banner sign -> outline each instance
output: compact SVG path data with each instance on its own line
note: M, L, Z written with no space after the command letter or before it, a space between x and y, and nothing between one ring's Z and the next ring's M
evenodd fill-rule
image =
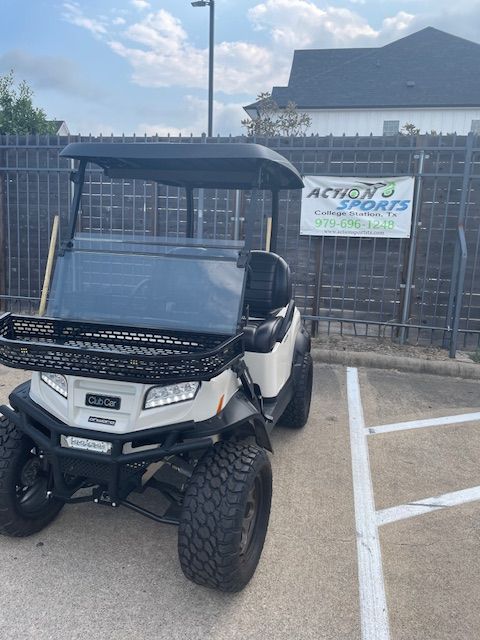
M406 238L410 237L414 190L414 177L376 178L305 176L302 197L300 235Z

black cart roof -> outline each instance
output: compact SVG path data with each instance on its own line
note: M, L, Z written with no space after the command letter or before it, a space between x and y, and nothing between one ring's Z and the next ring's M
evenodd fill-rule
M303 187L302 178L294 166L285 158L276 152L262 145L247 143L71 143L61 152L61 156L94 163L103 168L107 176L114 178L134 178L152 180L168 185L205 188L260 189L272 190L285 189L299 189Z

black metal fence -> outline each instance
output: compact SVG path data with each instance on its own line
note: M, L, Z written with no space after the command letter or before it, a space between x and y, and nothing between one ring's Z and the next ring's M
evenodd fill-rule
M410 175L417 176L418 221L416 241L380 238L300 237L300 192L281 192L278 251L288 260L293 270L296 301L314 331L339 331L367 335L387 335L414 342L425 341L450 347L453 354L457 346L477 348L480 337L480 136L317 137L249 139L275 149L290 160L304 175L379 177ZM38 307L51 226L56 213L61 216L61 228L65 229L71 196L69 174L74 165L58 153L69 142L94 139L73 137L0 136L0 245L4 251L0 266L0 300L5 309L32 311ZM186 215L186 200L179 189L136 180L112 182L93 167L88 176L80 223L83 231L118 231L148 235L181 235ZM207 190L196 195L200 215L196 233L205 237L237 237L241 234L245 207L255 205L267 217L269 210L268 195L254 193L247 195L224 190ZM102 139L109 142L144 142L167 141L154 137ZM257 236L257 246L264 246L265 225L260 225ZM242 138L214 138L214 143L246 141ZM167 138L188 144L196 138Z

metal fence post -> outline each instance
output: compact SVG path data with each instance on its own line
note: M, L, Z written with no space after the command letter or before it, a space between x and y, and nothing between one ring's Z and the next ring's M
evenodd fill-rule
M314 271L316 279L315 288L312 305L312 315L316 316L320 315L321 299L322 288L324 248L324 236L320 236L313 238L313 240L315 247L315 264ZM328 147L325 170L326 175L331 175L331 168L332 152L334 148L333 136L331 133L328 138ZM312 321L311 326L311 336L316 337L319 330L319 321ZM314 175L317 175L317 158L314 165Z
M415 187L414 207L412 219L411 234L408 255L407 269L405 281L405 291L401 316L401 324L406 325L409 319L411 304L413 281L415 273L415 262L417 247L417 239L419 223L419 218L422 205L421 201L423 180L424 160L430 156L423 150L413 157L419 160L418 164L416 188ZM405 344L407 328L402 326L399 333L399 341L401 345Z
M235 192L234 216L234 240L238 240L239 238L240 219L241 199L241 191L237 189Z
M460 322L466 269L468 256L465 232L463 223L459 223L457 244L459 248L458 252L459 256L458 275L455 291L455 298L450 347L449 357L455 358L458 342L458 333ZM452 288L453 290L453 281Z
M204 199L205 201L204 193L204 189L198 189L198 195L197 218L197 232L196 237L202 240L203 236L203 232L204 210Z
M456 239L452 269L449 299L446 319L448 324L446 328L450 335L450 357L454 358L456 353L458 341L458 334L463 294L467 255L467 249L464 226L465 226L466 212L469 196L471 169L473 153L474 134L470 131L467 138L461 196L459 205L458 228L458 235ZM444 339L444 347L448 347Z

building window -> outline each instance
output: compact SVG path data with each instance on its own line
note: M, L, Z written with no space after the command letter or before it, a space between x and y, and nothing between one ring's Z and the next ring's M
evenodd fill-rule
M476 134L480 134L480 120L478 119L473 119L471 125L471 131Z
M386 136L393 136L398 134L399 133L399 129L400 121L398 120L387 120L383 122L383 135Z

